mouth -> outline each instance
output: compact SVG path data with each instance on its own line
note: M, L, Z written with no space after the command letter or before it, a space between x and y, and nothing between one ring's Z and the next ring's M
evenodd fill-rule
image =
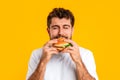
M68 37L64 36L56 36L52 39L57 39L62 37L63 38L68 39Z

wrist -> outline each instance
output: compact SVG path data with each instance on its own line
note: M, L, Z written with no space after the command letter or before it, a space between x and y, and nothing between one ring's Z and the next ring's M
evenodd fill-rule
M41 64L43 65L47 64L51 57L47 56L46 57L42 57L40 61Z
M37 71L40 72L45 70L46 68L46 66L48 62L48 60L44 58L41 58L41 59L39 63Z
M44 52L41 58L41 60L44 60L42 61L47 62L51 59L52 55L49 55L45 53Z
M83 63L81 59L77 59L79 60L76 60L75 65L76 63L76 67L84 65L83 64Z

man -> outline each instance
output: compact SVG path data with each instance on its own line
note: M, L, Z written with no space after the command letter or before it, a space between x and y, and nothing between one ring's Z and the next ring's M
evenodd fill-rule
M63 8L54 8L52 12L48 15L47 22L47 26L48 26L47 30L49 34L50 38L50 41L49 41L41 48L33 51L29 64L28 69L27 80L98 80L98 78L96 72L96 68L93 56L91 52L91 51L88 50L84 48L80 47L72 40L72 36L74 28L74 17L71 11L67 10ZM59 37L61 37L65 39L64 41L73 45L66 48L61 51L60 51L55 47L52 45L57 43Z

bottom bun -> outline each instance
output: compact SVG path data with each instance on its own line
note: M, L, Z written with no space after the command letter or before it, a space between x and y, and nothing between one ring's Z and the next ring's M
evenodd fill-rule
M64 48L57 48L58 51L60 51L64 50Z

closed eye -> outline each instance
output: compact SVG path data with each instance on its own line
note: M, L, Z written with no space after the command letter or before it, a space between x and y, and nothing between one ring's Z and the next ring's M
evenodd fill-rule
M59 28L59 26L58 25L54 25L50 27L52 28L51 29L55 30Z
M70 27L70 25L64 25L64 29L69 29Z
M51 29L58 29L58 27L54 27Z

